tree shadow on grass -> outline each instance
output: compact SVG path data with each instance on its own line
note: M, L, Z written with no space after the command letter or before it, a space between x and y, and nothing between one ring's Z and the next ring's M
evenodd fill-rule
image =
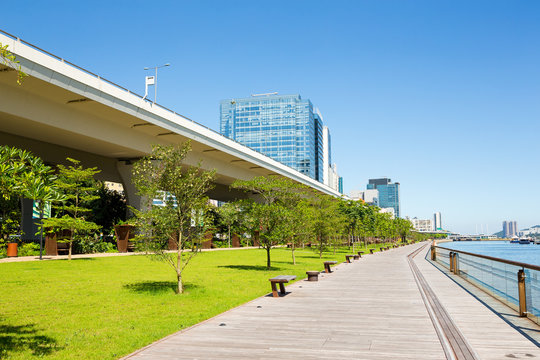
M269 268L265 267L267 266L257 265L221 265L220 268L226 268L238 270L246 270L265 271L269 271L280 270L283 268L279 267L276 267L272 266Z
M144 293L157 294L171 292L176 292L178 284L174 281L144 281L140 282L132 283L124 285L124 288L131 291L139 293ZM189 283L184 283L183 285L184 291L188 291L199 287L198 285Z
M66 258L67 259L56 259L54 260L61 261L70 261L74 262L85 261L94 261L97 259L95 258L73 258L70 260Z
M55 339L46 335L34 324L14 325L0 323L0 359L9 358L11 354L15 354L27 351L31 351L32 355L41 357L62 349L62 347L58 345Z

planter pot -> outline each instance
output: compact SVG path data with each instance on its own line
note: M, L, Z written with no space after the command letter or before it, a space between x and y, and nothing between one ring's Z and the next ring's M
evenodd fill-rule
M211 232L207 232L204 237L205 239L206 240L202 242L202 249L211 249L212 247L212 243L213 235Z
M177 238L176 231L174 234L169 237L168 242L168 250L178 250L178 246L176 236Z
M7 246L7 257L17 257L18 255L18 244L16 243L8 243Z
M50 256L58 256L59 252L58 239L70 238L71 234L71 230L64 230L56 233L46 233L45 238L45 255ZM68 245L65 243L60 243L61 251L67 253L68 251Z
M134 226L130 225L115 225L114 228L117 241L117 247L119 252L124 253L128 251L128 244L130 238L131 240L134 236L134 231L133 233Z
M239 236L237 234L233 234L231 238L232 247L241 247L240 240Z
M260 245L260 239L259 241L260 237L258 236L260 236L258 231L257 230L254 234L253 239L253 246L255 247L259 247Z

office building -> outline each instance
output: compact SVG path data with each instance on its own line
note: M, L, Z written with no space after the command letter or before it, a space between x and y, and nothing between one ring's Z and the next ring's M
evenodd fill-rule
M400 218L400 200L399 191L400 183L392 183L390 178L380 178L378 179L370 179L366 189L370 190L374 189L378 190L379 195L378 197L379 207L384 208L394 208L395 217Z
M415 218L409 220L412 224L414 229L421 232L429 232L433 231L434 227L434 221L430 219L419 219L415 217Z
M366 203L370 205L373 205L378 206L378 197L379 195L378 190L374 189L370 189L363 191L355 190L351 191L349 197L354 200L362 200Z
M329 129L327 126L323 126L322 138L323 140L322 144L323 152L323 183L335 190L337 190L341 193L343 192L341 187L340 191L340 178L337 171L337 164L332 163L331 150L331 138ZM322 121L322 116L317 109L316 114Z
M380 208L379 212L382 213L386 213L390 214L390 215L392 219L396 218L395 209L392 207L388 207L390 208Z
M332 173L330 133L326 129L326 142L323 136L323 120L319 111L314 108L310 100L302 99L300 95L280 95L274 93L268 94L253 95L247 98L243 98L222 100L220 106L220 133L268 156L312 178L328 185ZM339 179L336 184L335 190L339 187Z
M434 215L433 228L434 231L438 231L442 230L441 214L440 212L436 212Z

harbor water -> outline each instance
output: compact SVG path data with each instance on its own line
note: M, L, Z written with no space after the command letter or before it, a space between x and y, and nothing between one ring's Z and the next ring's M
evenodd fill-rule
M460 276L481 287L516 309L519 304L517 273L522 268L525 272L527 310L534 321L538 323L540 318L540 271L523 266L519 266L498 261L478 257L458 252L458 257ZM449 267L449 253L453 250L488 256L492 257L536 266L540 266L540 245L512 243L508 241L460 241L458 242L443 242L438 244L437 255L438 261Z

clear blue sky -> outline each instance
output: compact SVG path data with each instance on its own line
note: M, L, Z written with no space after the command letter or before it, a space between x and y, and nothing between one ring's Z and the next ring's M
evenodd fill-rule
M481 223L491 232L500 231L502 220L516 220L520 228L540 224L539 156L540 112L540 1L432 1L208 1L199 0L160 2L72 2L15 1L3 6L0 28L135 91L144 92L144 67L169 62L173 65L160 71L157 102L214 129L219 130L219 100L276 91L282 94L300 94L320 109L332 135L333 157L344 180L345 191L365 188L368 178L386 176L401 183L402 214L427 219L436 211L441 211L444 227L454 231L474 233Z

